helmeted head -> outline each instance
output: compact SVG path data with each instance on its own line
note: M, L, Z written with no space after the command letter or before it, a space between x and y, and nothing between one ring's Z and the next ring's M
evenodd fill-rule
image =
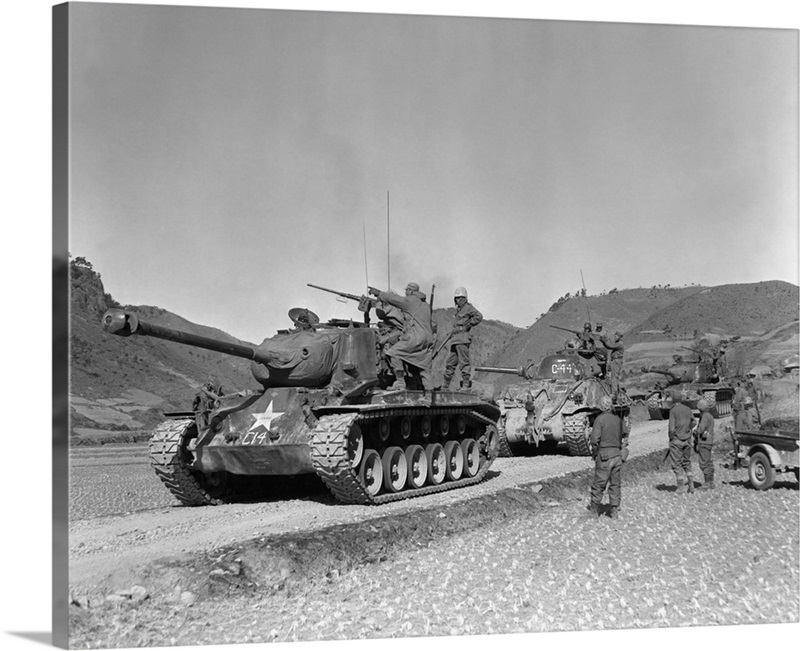
M607 412L611 410L613 403L611 397L607 396L603 396L600 401L600 408L603 412Z
M601 332L603 329L603 324L601 323L597 323L595 327L596 332Z
M744 401L744 407L746 408L753 407L754 403L751 397L747 397Z
M591 323L587 322L585 324L584 322L583 330L589 332L591 331Z
M700 399L697 404L697 408L702 412L708 411L709 407L709 406L708 402L704 399Z
M454 293L454 297L455 299L462 298L466 299L468 298L467 289L462 286L460 286L455 289Z
M420 287L418 283L414 282L409 282L405 288L405 292L407 296L413 293L418 292L419 292Z

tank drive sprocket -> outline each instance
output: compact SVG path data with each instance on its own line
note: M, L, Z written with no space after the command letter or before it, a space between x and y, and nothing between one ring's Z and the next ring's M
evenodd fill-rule
M173 495L182 503L188 506L217 505L223 503L228 490L226 473L216 473L206 474L194 471L189 466L190 460L187 448L188 442L197 436L197 429L194 419L185 418L164 421L156 427L152 434L149 445L149 458L155 473Z

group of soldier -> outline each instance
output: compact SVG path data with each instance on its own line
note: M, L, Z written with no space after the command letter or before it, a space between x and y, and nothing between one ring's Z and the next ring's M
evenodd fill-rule
M576 339L567 342L567 348L576 349L578 353L589 357L594 356L600 364L600 373L607 377L611 385L612 395L617 396L619 393L624 354L623 334L618 331L614 333L613 338L604 333L602 323L597 323L593 333L591 323L586 321L581 332L576 332Z
M697 404L699 418L695 419L692 409L676 395L668 395L667 402L670 406L668 428L669 447L667 453L676 481L676 492L690 494L696 491L692 467L692 450L697 454L699 468L704 481L698 490L713 490L715 486L715 470L712 452L716 424L707 399L700 399ZM595 470L590 492L590 502L587 508L592 515L599 514L604 491L608 488L609 502L609 517L617 517L621 500L621 465L628 457L627 434L620 418L611 412L612 402L609 397L603 397L600 405L602 413L595 419L590 437L595 463ZM733 401L733 414L734 428L738 431L760 429L760 420L752 394L752 382L744 386L740 381L736 388Z
M427 302L427 297L416 282L409 282L406 287L404 296L370 287L369 294L377 299L376 314L380 319L378 343L384 363L395 379L389 390L403 390L412 385L427 390L448 389L458 367L461 373L461 388L471 389L471 371L470 346L472 339L471 330L483 320L483 316L468 300L467 290L459 286L454 292L455 311L453 328L439 347L447 346L449 351L445 366L444 383L434 387L432 367L434 355L439 352L434 350L436 328L432 316L432 308Z

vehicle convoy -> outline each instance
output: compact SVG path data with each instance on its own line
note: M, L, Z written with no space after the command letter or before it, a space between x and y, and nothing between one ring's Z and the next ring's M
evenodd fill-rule
M498 406L467 393L380 390L377 375L375 329L365 324L335 319L324 324L305 319L302 328L280 332L257 346L239 345L139 321L135 313L114 309L105 312L101 322L107 332L120 336L148 336L250 359L252 373L261 389L220 396L196 410L165 414L166 420L154 429L150 443L150 460L157 476L180 502L187 505L217 504L248 493L260 476L279 475L288 476L316 473L337 499L345 503L376 504L474 484L482 480L497 454L498 438L495 424L500 416Z
M800 482L800 436L797 418L788 423L786 418L779 421L767 420L763 428L756 430L733 430L734 452L734 468L747 467L750 482L757 490L766 490L773 486L777 473L793 472L796 479Z
M695 410L700 399L705 399L709 406L709 411L714 418L721 418L731 414L734 394L734 388L723 381L717 364L717 358L694 349L688 349L698 354L699 360L685 363L679 355L674 356L676 363L667 369L661 369L654 367L643 367L642 372L662 375L665 379L665 384L659 383L647 393L646 403L650 420L662 420L669 417L670 402L668 398L677 399Z
M627 432L630 428L630 400L623 391L616 398L612 395L611 384L605 376L601 362L595 355L569 348L544 357L538 365L531 362L520 368L482 366L474 368L477 372L515 374L528 380L523 388L515 391L507 390L495 399L501 411L498 427L500 456L513 456L524 453L528 446L554 446L563 440L572 456L587 456L591 454L589 437L594 420L601 412L600 401L603 396L609 396L614 400L612 412L621 417Z

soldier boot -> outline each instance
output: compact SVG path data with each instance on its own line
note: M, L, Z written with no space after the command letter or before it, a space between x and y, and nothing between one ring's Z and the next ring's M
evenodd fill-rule
M600 505L594 502L590 502L590 504L585 508L590 516L599 516L599 511Z
M685 484L685 477L683 476L676 476L676 493L681 493L683 492L683 488Z
M694 482L693 477L692 475L687 473L687 494L691 494L695 492Z
M404 372L398 370L396 368L394 372L396 380L388 389L394 391L397 390L406 390L407 386L406 385Z

